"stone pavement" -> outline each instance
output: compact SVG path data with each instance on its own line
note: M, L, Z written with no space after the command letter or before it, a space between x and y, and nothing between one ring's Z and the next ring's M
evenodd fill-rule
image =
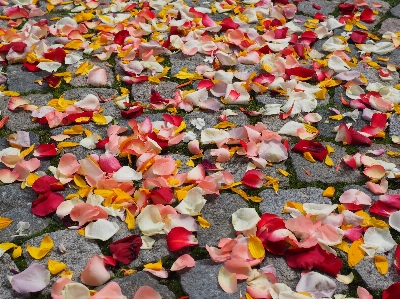
M286 218L290 216L281 214L286 201L322 203L338 203L338 196L331 199L322 196L323 189L334 185L338 194L350 188L361 188L375 200L378 199L363 186L367 177L343 164L338 170L318 161L312 164L299 154L290 151L288 161L267 166L263 171L266 175L278 179L280 189L277 193L271 188L265 188L252 192L264 200L260 203L247 201L237 194L227 190L218 195L208 195L206 204L202 211L202 216L210 222L210 228L200 228L196 234L200 246L185 250L197 261L194 268L182 270L177 273L170 272L169 278L161 279L143 271L144 264L161 260L166 268L180 255L168 251L165 236L155 237L156 242L152 250L141 250L138 258L125 268L136 269L138 273L123 277L121 266L111 267L112 279L120 285L124 295L131 299L138 288L144 285L150 285L165 298L187 298L194 299L217 298L239 298L238 294L229 294L222 291L217 280L220 264L214 263L205 249L205 245L216 246L221 238L234 238L236 233L232 225L231 214L240 208L253 207L260 213L274 213ZM108 242L88 240L77 234L75 230L66 229L56 215L39 217L32 214L30 206L36 195L30 188L21 189L21 184L17 182L12 184L0 184L0 216L12 219L14 223L0 231L0 242L12 242L23 246L24 254L15 260L8 252L0 257L0 299L36 298L41 299L50 298L51 285L38 294L21 295L12 290L6 276L23 270L34 261L25 250L26 243L36 247L47 233L54 240L56 249L61 243L66 247L66 253L54 250L42 260L35 261L46 266L49 258L68 264L68 269L73 271L73 280L77 281L89 258L94 254L109 255ZM51 73L45 71L29 72L18 62L2 69L7 78L6 88L19 93L34 105L43 106L53 98L81 100L89 93L99 95L105 99L118 95L120 86L127 86L118 81L124 73L115 54L105 62L86 55L85 60L107 71L107 84L100 87L87 86L87 76L73 76L71 83L52 90L45 82L41 85L34 82ZM165 56L164 64L171 66L170 76L158 85L147 82L133 84L129 92L131 102L150 104L151 89L156 89L164 98L173 98L177 85L183 82L172 77L184 67L193 73L199 64L209 64L204 54L198 54L188 57L177 51L169 56ZM71 126L50 129L33 121L29 111L9 111L7 105L10 97L4 96L0 99L0 111L3 118L8 116L9 120L4 128L0 130L0 150L8 147L6 137L17 131L29 131L32 143L46 143L51 141L50 137L59 134ZM335 151L331 157L336 166L346 154L366 151L365 147L358 148L335 142L334 129L341 123L349 123L351 118L335 121L328 118L333 114L327 109L341 105L341 86L330 89L326 99L319 102L316 111L323 117L318 126L320 134L315 140L331 146ZM354 297L357 286L365 286L378 299L383 289L400 280L399 274L393 265L394 251L386 253L391 268L385 276L380 275L374 267L372 260L365 259L352 270L357 278L348 286L337 281L337 292ZM397 1L386 2L375 0L379 12L378 19L372 24L366 24L372 33L400 32L400 5L390 6ZM337 5L339 1L314 0L298 2L298 27L306 19L311 18L318 12L327 15L338 15ZM267 253L267 257L260 267L273 264L277 270L277 279L294 289L301 276L301 271L290 268L282 257ZM237 112L237 116L229 116L228 120L240 126L262 122L275 132L287 121L274 116L250 116L240 111L234 105L225 105ZM199 137L201 132L191 121L195 119L204 119L204 128L212 127L219 123L219 113L196 109L182 116L190 130ZM249 160L239 155L234 155L228 162L220 163L221 167L233 174L235 181L240 181L247 169ZM256 112L267 104L284 103L287 99L269 93L258 94L249 106L242 106ZM392 74L394 80L390 82L380 80L377 70L361 64L356 68L369 80L394 86L400 83L398 72ZM112 101L100 104L104 115L111 116L114 124L127 125L127 120L120 117L120 110ZM171 148L171 152L165 151L183 163L180 171L187 171L185 164L191 156L186 146ZM88 153L103 154L103 149L89 150L79 146L63 149L62 153L73 153L78 160L86 157ZM400 116L392 114L386 133L389 138L400 134ZM54 25L53 17L77 14L70 11L74 6L56 7L46 18ZM386 138L371 148L396 152L400 151L400 145L393 144ZM107 135L107 127L89 123L82 126L104 139ZM23 237L11 237L17 232L17 225L20 221L29 222L30 226ZM395 65L400 66L400 47L390 54L382 56ZM46 171L49 166L58 164L59 155L56 159L41 159L41 170ZM121 229L112 241L132 234L121 221ZM204 158L213 163L217 161L211 154L211 147L204 147ZM186 1L188 5L208 8L210 2L198 1ZM152 121L162 121L162 113L146 112ZM400 182L396 180L390 184L390 193L398 193ZM359 130L367 124L360 116L353 124ZM383 160L392 162L399 166L399 157L394 158L385 154ZM240 65L237 69L260 71L259 67ZM214 13L213 20L222 20L229 14L223 13ZM322 51L322 44L330 37L325 37L314 45L317 50ZM237 289L246 294L246 282L240 282ZM75 73L77 66L67 66L66 70ZM355 59L360 59L360 53L353 47ZM69 141L79 142L81 136L73 136ZM40 5L44 10L48 2L39 0ZM1 20L1 31L9 24ZM284 176L278 169L289 172L289 176ZM287 135L291 147L296 143ZM64 194L76 192L69 188ZM52 275L51 282L59 277ZM144 114L136 120L143 121ZM312 4L322 7L317 9ZM140 233L138 229L132 233Z

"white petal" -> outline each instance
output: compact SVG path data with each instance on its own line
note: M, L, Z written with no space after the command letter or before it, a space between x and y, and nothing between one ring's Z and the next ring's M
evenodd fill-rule
M241 208L232 214L232 223L236 231L244 231L249 230L255 227L260 219L260 218L255 209L253 208Z
M55 72L59 69L62 64L58 62L40 62L37 66L39 69L44 70L51 73L54 72Z
M397 245L395 241L393 239L388 228L379 228L371 227L369 228L368 228L364 235L364 242L366 246L368 246L376 248L376 252L379 253L383 253L389 251L396 245Z
M113 174L112 178L116 180L118 182L128 182L140 180L142 179L142 173L140 172L136 172L135 170L128 166L122 166L118 171Z
M151 236L157 234L164 234L163 229L165 226L165 224L157 207L153 205L147 205L141 212L137 217L136 220L137 223L139 228L144 235Z
M333 296L337 287L334 281L326 276L316 272L309 272L309 273L302 275L296 287L296 292L307 292L318 297L329 298Z
M203 207L205 205L206 201L203 196L204 194L204 190L198 187L193 187L195 188L190 189L187 194L186 196L175 208L179 213L189 215L198 215Z
M119 229L119 228L118 224L109 221L104 219L100 219L95 222L88 223L90 224L85 227L85 237L89 239L99 239L103 241L105 241L111 238Z

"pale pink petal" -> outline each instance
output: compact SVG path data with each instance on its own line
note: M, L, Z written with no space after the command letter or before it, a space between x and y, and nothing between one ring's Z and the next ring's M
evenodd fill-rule
M383 178L386 172L384 167L381 165L375 164L365 169L363 172L365 175L372 179L379 179Z
M359 298L360 299L373 299L373 297L365 288L358 286L357 290L357 294Z
M0 169L0 181L5 184L7 184L12 183L16 181L20 175L19 173L14 171L12 172L8 169Z
M254 298L269 298L270 295L268 290L273 284L278 282L274 274L270 273L264 273L249 281L247 281L248 285L247 289L246 290L249 294L251 296Z
M144 268L143 271L148 272L152 274L157 277L162 278L168 278L168 272L163 268L160 270L154 270L146 268Z
M85 159L78 160L85 174L86 180L87 180L89 184L93 186L97 184L97 182L103 179L104 178L104 174L102 170L89 158L85 158Z
M103 288L101 290L91 297L91 299L125 299L126 297L122 294L120 286L115 282L110 282Z
M215 247L211 247L207 245L206 244L206 249L208 252L210 256L213 261L218 263L220 262L224 262L231 258L231 256L230 252L225 252L220 249Z
M367 182L366 185L370 191L374 193L375 194L381 195L386 193L388 189L388 180L387 182L386 178L382 178L381 182L382 183L378 184L371 182Z
M203 165L202 164L198 164L198 165L188 172L187 179L189 181L200 181L204 179L205 177L205 170Z
M36 263L32 263L28 268L21 272L11 277L11 282L12 288L17 292L22 294L26 294L32 292L37 292L42 290L49 284L50 280L50 272L42 265Z
M91 286L99 286L103 284L109 280L111 276L110 275L110 274L105 267L104 261L102 257L98 255L93 255L91 259L88 262L85 268L82 272L80 278L81 276L81 281L85 284Z
M177 271L187 267L194 267L195 265L195 261L190 255L186 254L185 254L181 256L172 264L170 271Z
M346 191L340 196L339 201L342 203L350 203L360 205L360 204L367 205L371 205L372 199L365 193L356 189L350 189Z
M71 209L70 216L73 221L77 221L79 222L79 226L81 226L88 222L100 219L108 219L108 214L99 206L93 206L92 204L88 203L81 203L76 205Z
M103 86L107 84L107 74L105 69L101 68L95 68L97 69L93 69L89 72L87 81L88 85L97 86Z
M69 278L63 277L62 277L55 281L54 283L51 290L51 295L52 299L63 299L64 297L61 293L65 286L66 285L72 282Z
M74 103L74 106L77 107L81 108L82 110L89 111L98 111L100 108L100 102L96 95L90 94L89 94L86 96L80 101Z
M236 274L229 272L225 267L221 267L219 272L218 279L219 284L223 290L227 293L233 294L233 293L237 292L237 281Z
M247 279L250 275L252 270L250 265L249 263L245 261L229 260L225 262L225 268L230 272L236 274L236 278L239 279Z
M230 158L230 153L228 149L224 148L220 148L218 149L211 149L211 156L216 156L217 158L217 162L221 162L222 163L228 161Z
M199 144L199 142L196 138L195 140L191 140L188 144L188 148L191 154L195 155L200 154L204 151L200 149Z
M68 154L64 154L61 158L58 166L58 170L64 175L66 176L70 176L74 174L79 170L80 166L80 165L77 160L75 155L70 153L66 153Z
M143 286L138 289L133 298L134 299L145 299L143 298L150 299L162 299L161 295L152 288L149 286Z

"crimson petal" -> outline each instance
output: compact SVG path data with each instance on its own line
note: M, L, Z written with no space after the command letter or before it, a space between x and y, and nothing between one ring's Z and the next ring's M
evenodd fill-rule
M134 234L134 235L129 236L111 243L110 246L110 250L114 258L118 261L124 264L129 264L138 257L139 252L142 245L142 240L140 236Z

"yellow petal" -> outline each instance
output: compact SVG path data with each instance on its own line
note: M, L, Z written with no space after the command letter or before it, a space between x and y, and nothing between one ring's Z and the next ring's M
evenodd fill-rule
M306 213L304 209L303 208L303 204L301 203L293 202L290 201L286 202L283 209L283 213L288 213L287 208L296 209L300 211L303 215L306 215Z
M179 133L185 129L186 129L186 125L185 121L182 121L179 126L179 127L174 130L175 135L176 134Z
M325 197L333 197L335 190L336 189L332 186L331 186L327 188L326 188L323 193L322 195Z
M325 158L324 162L327 166L332 167L334 166L334 164L332 160L329 156L328 154Z
M39 248L31 246L28 244L26 245L27 249L27 250L32 257L36 259L41 259L53 248L54 244L52 240L48 234L46 234L46 235L41 242L40 246Z
M83 127L80 125L75 125L71 127L72 128L66 129L64 130L64 134L69 135L78 135L83 133Z
M161 258L158 262L154 263L149 263L144 265L144 269L145 268L153 270L158 271L162 269L162 263Z
M343 251L343 252L348 253L350 248L350 247L347 242L343 241L341 243L334 246L332 247L337 248Z
M75 74L80 75L84 75L88 74L91 69L93 68L93 64L89 62L85 61L87 62L84 62L79 66L75 72Z
M385 275L388 271L389 265L388 261L385 256L375 255L374 258L374 262L377 269L380 274Z
M318 132L318 129L311 125L304 123L303 124L307 132L311 133L315 133Z
M265 250L263 245L261 241L257 236L251 235L250 236L248 243L248 247L251 254L253 258L259 259L264 257L265 255Z
M85 230L86 229L82 228L77 231L79 235L84 236L85 236Z
M280 168L278 168L278 170L282 175L286 176L286 177L290 175L290 173Z
M94 114L92 118L92 119L96 124L100 125L104 125L108 124L108 122L105 116L100 114Z
M365 254L365 253L360 247L360 245L364 244L363 239L361 238L353 242L349 249L348 256L348 263L350 267L353 267L357 265L363 258Z
M30 147L22 151L20 154L21 157L25 157L31 153L34 149L35 148L35 144L32 144Z
M60 277L64 277L67 278L72 279L74 272L71 270L65 270L60 273Z
M52 274L54 275L59 273L64 270L67 266L67 265L61 262L54 260L48 259L48 268L51 273Z
M316 162L314 158L312 156L310 152L304 152L303 155L305 159L313 163L314 163Z
M133 215L129 210L130 209L124 209L126 210L126 214L125 223L126 223L129 230L131 230L135 228L135 219Z
M79 40L73 40L64 45L64 48L68 49L72 49L76 50L80 49L83 43L83 41Z
M59 151L63 149L63 148L74 147L78 146L80 144L76 142L60 142L57 146L57 148Z
M82 177L76 174L74 176L74 181L77 186L81 188L83 187L87 187L88 186L85 181Z
M12 254L12 258L15 259L21 256L22 254L22 248L21 246L17 246L14 250Z
M3 229L10 225L13 221L13 220L8 218L0 217L0 229Z
M334 153L335 151L333 147L328 144L325 146L328 152L328 154Z
M335 115L329 116L330 119L337 120L341 120L345 117L341 114L337 114L339 115Z
M12 248L15 248L19 246L13 243L7 242L4 243L0 243L0 250L2 250L6 251Z
M237 125L228 121L225 121L221 122L214 126L214 128L219 129L223 129L232 127L236 127Z
M195 165L192 159L190 159L185 163L187 166L194 167Z
M248 196L245 192L245 191L235 188L231 188L231 190L244 198L244 199L249 200Z
M210 228L210 224L207 220L200 216L198 216L197 220L202 228Z

